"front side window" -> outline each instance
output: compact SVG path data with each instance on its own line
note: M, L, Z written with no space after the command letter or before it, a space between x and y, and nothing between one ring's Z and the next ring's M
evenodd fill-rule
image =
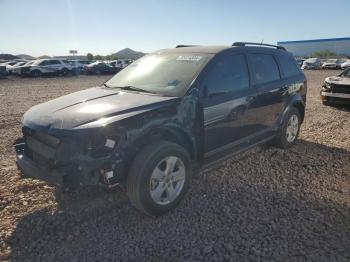
M254 70L254 75L255 83L258 84L262 84L266 83L280 79L280 75L278 66L273 56L269 54L251 54L250 57Z
M42 61L38 64L41 66L45 66L49 64L49 61L45 60L43 61Z
M206 84L207 91L209 95L227 93L240 90L249 88L249 76L247 66L244 55L233 55L229 56L223 57L216 61L208 75L207 79Z
M193 53L153 53L145 56L132 63L132 64L121 71L108 81L106 85L112 88L120 88L131 87L148 92L171 96L183 96L196 76L212 56L211 54Z

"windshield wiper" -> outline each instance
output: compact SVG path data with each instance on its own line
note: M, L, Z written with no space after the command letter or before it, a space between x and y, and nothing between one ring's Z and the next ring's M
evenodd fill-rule
M108 88L112 88L110 86L105 83L103 83L103 87L104 86Z
M115 88L119 88L123 90L127 90L136 91L148 93L153 93L155 92L151 92L151 91L136 87L132 86L119 86Z

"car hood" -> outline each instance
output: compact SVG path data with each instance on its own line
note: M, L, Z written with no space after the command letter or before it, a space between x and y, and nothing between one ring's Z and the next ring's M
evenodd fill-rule
M340 85L349 85L350 87L350 78L345 77L333 76L331 77L329 77L324 80L328 83Z
M35 128L68 129L75 129L101 126L134 115L157 108L172 100L179 99L175 97L166 97L133 92L127 92L116 89L112 89L96 87L63 96L45 103L34 106L25 113L23 117L23 125Z

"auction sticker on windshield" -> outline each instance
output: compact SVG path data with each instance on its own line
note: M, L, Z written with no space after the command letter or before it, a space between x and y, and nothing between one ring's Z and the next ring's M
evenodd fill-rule
M183 56L178 56L176 60L183 61L198 61L203 57L201 56L185 56L181 55Z

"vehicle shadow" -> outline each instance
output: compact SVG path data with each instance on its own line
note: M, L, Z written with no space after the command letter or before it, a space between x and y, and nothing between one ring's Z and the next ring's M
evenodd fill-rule
M350 194L347 182L340 186L336 184L341 180L349 179L349 169L350 151L301 140L293 148L286 150L262 147L233 158L220 165L214 170L203 172L194 179L191 190L180 206L168 214L159 218L149 218L132 208L121 188L110 192L100 189L65 196L59 200L60 209L54 212L45 209L29 214L18 221L15 231L5 242L11 249L11 261L125 261L136 260L168 261L229 260L307 261L348 261L350 257L350 212L349 201L342 201Z
M340 111L349 112L350 112L350 104L348 105L337 105L333 106L334 108Z

